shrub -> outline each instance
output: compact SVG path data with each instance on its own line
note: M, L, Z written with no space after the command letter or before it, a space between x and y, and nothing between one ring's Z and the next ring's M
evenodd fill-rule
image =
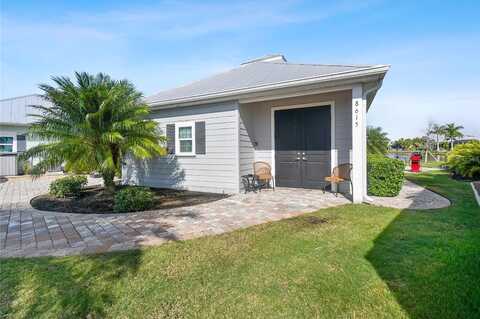
M140 211L148 209L153 206L153 194L148 188L142 187L137 187L131 186L122 189L115 194L114 201L114 212L127 212Z
M25 162L21 162L22 168L23 175L24 174L29 175L31 173L31 169L32 167L30 162L28 161L23 161Z
M472 141L467 143L458 145L449 153L447 165L452 170L454 174L459 175L465 178L480 179L480 141Z
M50 184L49 190L50 194L56 197L61 197L59 198L74 196L78 196L81 190L87 183L87 177L83 176L69 176L67 177L61 178L54 181Z
M368 194L375 196L390 197L397 196L399 193L403 184L404 174L404 164L401 160L393 159L380 155L369 155L367 167L368 173Z

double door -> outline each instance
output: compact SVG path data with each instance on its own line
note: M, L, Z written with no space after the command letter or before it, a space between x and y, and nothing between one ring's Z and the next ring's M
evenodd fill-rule
M307 188L322 188L325 182L324 177L330 175L331 149L331 106L320 106L316 107L298 108L282 110L276 110L274 113L275 133L274 131L275 145L275 176L277 186Z

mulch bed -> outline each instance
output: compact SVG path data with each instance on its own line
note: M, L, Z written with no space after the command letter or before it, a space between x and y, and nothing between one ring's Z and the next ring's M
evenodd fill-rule
M30 203L34 208L45 211L50 211L72 213L93 214L114 213L113 209L114 203L112 194L104 191L103 187L94 186L85 188L78 197L66 198L57 198L48 194L41 195L33 198ZM227 195L208 193L156 188L150 188L154 195L154 206L148 210L158 210L190 206L216 201L227 197ZM119 190L122 186L118 186Z

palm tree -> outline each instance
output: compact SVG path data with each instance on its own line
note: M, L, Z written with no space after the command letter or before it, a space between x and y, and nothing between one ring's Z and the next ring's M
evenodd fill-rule
M454 146L454 141L455 141L459 138L463 138L463 133L459 132L465 127L461 126L456 126L455 123L450 123L445 125L444 132L445 139L450 142L450 149L452 150Z
M165 138L159 135L156 122L148 119L149 109L147 105L141 101L142 96L128 80L116 81L101 73L94 76L86 73L75 73L76 84L67 77L52 77L56 87L44 84L39 86L44 93L44 97L54 105L50 108L42 106L31 106L41 111L39 115L35 115L38 119L31 127L29 133L49 142L31 148L23 154L23 158L40 158L39 162L35 165L34 170L41 171L64 164L66 170L81 173L99 172L102 176L106 190L114 191L114 177L121 174L122 160L126 154L130 154L137 158L143 159L164 154L166 150L161 145Z
M369 126L367 129L367 149L368 153L373 154L386 154L388 150L388 146L390 141L387 136L388 134L385 132L383 132L381 127L373 127Z
M437 152L441 151L440 150L440 137L444 135L445 133L445 126L443 125L433 124L430 133L431 131L431 134L435 135L436 147Z

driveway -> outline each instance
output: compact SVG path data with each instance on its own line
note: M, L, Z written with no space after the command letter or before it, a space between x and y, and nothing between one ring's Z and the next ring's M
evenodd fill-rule
M137 213L100 215L71 214L39 211L32 208L29 203L30 198L48 191L48 184L59 176L45 176L35 180L28 177L14 178L0 184L0 257L64 256L69 255L131 249L143 246L160 244L173 240L183 240L202 236L219 234L238 229L295 216L320 209L349 203L347 199L340 195L336 197L332 194L316 190L278 188L274 191L268 190L258 193L240 194L209 203L187 207ZM98 180L90 179L89 184L99 183Z

